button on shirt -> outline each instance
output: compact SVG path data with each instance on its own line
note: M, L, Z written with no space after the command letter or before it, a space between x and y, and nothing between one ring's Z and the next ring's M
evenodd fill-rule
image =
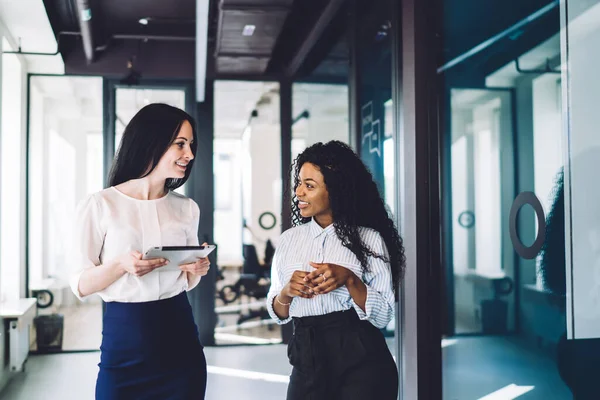
M352 251L342 245L333 225L323 228L313 221L290 229L281 235L272 263L271 285L267 300L268 310L272 318L280 324L284 324L290 321L292 317L300 317L322 315L354 308L361 319L370 321L377 328L384 328L392 318L394 310L394 297L390 264L376 257L368 257L369 271L363 275L361 264ZM365 312L355 303L345 285L326 294L317 295L310 299L298 297L293 298L289 310L289 318L282 320L274 313L273 302L296 270L311 272L315 269L308 262L336 264L349 269L366 284L367 292ZM359 233L366 246L376 253L389 258L385 244L380 234L373 229L361 227Z
M197 233L200 211L195 201L171 191L162 198L151 200L139 200L123 194L113 186L88 197L79 204L76 214L75 236L75 247L72 252L71 266L73 271L70 281L71 288L77 297L81 298L78 288L81 275L85 269L92 268L135 250L143 254L150 247L167 246L199 245ZM153 301L173 297L186 290L190 290L199 283L201 277L179 271L162 271L158 268L140 278L128 272L102 291L97 292L104 301L133 302Z

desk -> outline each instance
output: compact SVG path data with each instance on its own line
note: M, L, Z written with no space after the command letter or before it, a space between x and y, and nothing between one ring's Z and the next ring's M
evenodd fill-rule
M30 341L29 332L35 316L37 299L33 298L26 298L0 303L0 315L8 325L9 329L9 348L5 351L9 351L11 371L16 372L22 371L29 354Z

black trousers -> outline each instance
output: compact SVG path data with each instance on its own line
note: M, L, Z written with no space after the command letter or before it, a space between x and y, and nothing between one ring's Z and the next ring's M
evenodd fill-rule
M360 321L354 309L321 316L294 318L294 334L288 345L288 357L293 368L287 394L287 400L366 400L370 399L385 400L396 400L398 393L398 370L386 344L383 334L368 321Z

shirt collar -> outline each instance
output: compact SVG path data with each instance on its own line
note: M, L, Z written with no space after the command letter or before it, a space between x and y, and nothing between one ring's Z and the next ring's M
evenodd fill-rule
M334 224L330 224L330 225L324 228L323 228L316 222L314 218L313 218L310 223L310 230L313 237L316 238L322 235L330 236L334 234L335 234L335 229Z

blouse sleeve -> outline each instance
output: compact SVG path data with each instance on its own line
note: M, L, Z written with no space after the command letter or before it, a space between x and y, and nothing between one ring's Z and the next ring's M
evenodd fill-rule
M189 198L190 206L190 211L191 215L190 222L188 229L186 233L187 241L186 245L191 246L195 246L199 245L198 232L199 223L200 215L200 211L199 207L195 201ZM189 291L196 287L199 283L202 277L186 272L187 276L188 284L187 291Z
M92 268L101 264L100 257L104 241L104 235L101 225L100 207L95 197L91 195L79 203L76 212L74 232L74 247L72 251L71 268L72 274L70 275L69 284L74 294L81 300L84 298L79 291L79 283L81 276L86 269Z
M267 297L267 309L269 314L271 318L275 320L277 324L282 325L287 323L291 321L293 317L289 316L285 319L279 318L275 312L273 303L274 303L276 297L281 291L285 285L282 281L279 271L279 261L278 253L277 249L272 260L271 269L271 285ZM278 248L282 248L283 235L279 242Z
M375 257L369 257L370 271L365 276L363 280L367 288L367 296L364 312L355 302L353 305L360 319L369 321L376 327L381 329L386 327L393 317L395 301L390 265L389 263ZM367 234L367 242L375 253L384 255L388 259L389 255L383 239L379 234L373 231Z

